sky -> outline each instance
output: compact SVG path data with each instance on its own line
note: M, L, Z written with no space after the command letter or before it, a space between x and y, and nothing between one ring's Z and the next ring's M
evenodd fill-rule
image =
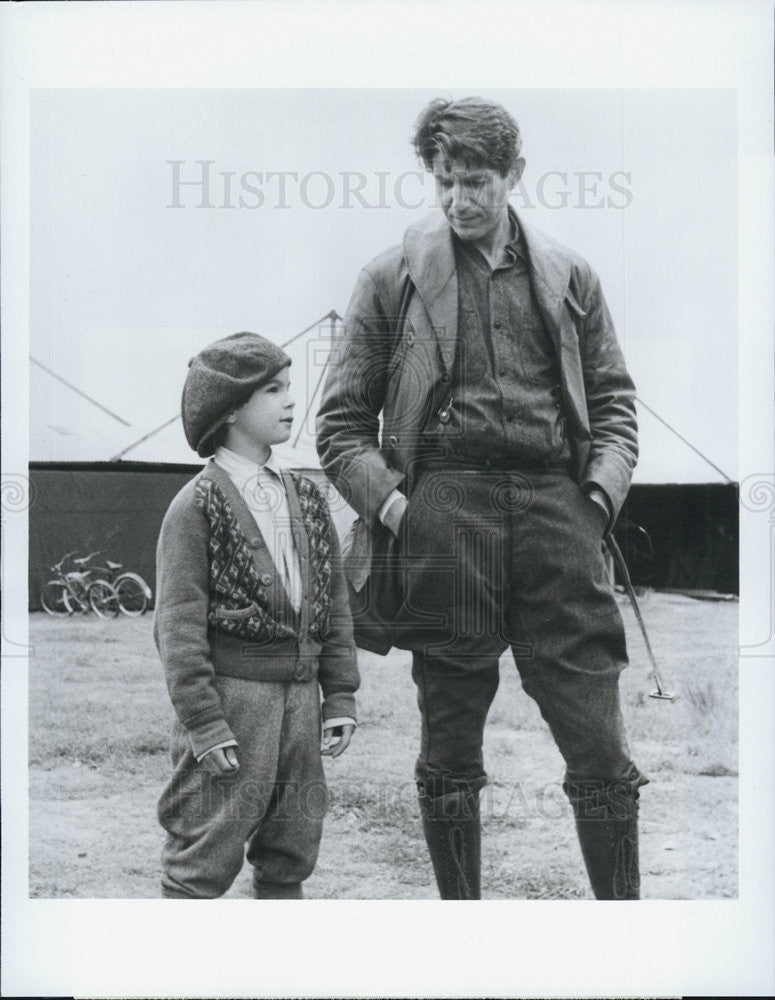
M123 452L126 460L192 462L179 420L135 447L129 447L176 415L188 359L210 341L238 330L255 330L282 344L333 310L344 313L358 271L371 257L399 242L408 224L437 209L431 179L418 164L409 140L417 113L432 96L463 96L470 91L345 89L63 89L34 91L31 99L30 356L112 412L108 416L34 363L30 371L31 460L107 460ZM511 202L524 219L581 252L597 270L640 398L732 479L737 479L737 179L735 94L725 90L478 90L504 104L520 122L527 168ZM634 482L718 482L722 476L641 406L641 457ZM314 393L327 354L331 324L326 320L289 348L298 417L291 460L317 465L313 443Z

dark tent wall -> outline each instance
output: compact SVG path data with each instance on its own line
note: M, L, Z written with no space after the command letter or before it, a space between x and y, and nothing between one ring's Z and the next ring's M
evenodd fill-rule
M739 502L737 485L731 484L693 484L633 485L620 515L616 535L622 549L634 583L663 589L702 589L739 594L739 569L738 548ZM644 535L634 526L642 526L648 533L651 551Z
M102 557L119 563L143 576L155 593L155 548L163 516L173 497L202 466L165 466L131 462L74 464L35 463L30 465L30 475L35 499L30 508L29 527L29 605L31 610L39 610L41 586L52 577L50 567L66 553L75 550L80 557L94 550L102 550Z
M111 463L30 463L30 477L34 498L29 517L29 610L40 610L40 591L45 582L53 576L49 568L68 552L75 551L79 557L100 549L103 557L124 564L125 568L143 575L155 595L155 550L163 517L173 497L201 469L203 465L173 465L127 462ZM338 532L342 536L353 516L339 504L332 512ZM309 476L324 482L321 470L303 470Z
M35 499L29 510L29 609L40 610L39 594L42 586L51 576L50 567L70 550L80 555L99 549L107 557L142 575L155 593L155 549L162 518L173 496L202 466L121 463L31 463L30 476ZM617 535L635 584L654 587L704 589L738 593L738 503L736 486L719 484L693 485L634 485L620 517ZM334 511L334 520L341 536L351 515L340 507ZM305 474L322 481L321 470L304 470Z

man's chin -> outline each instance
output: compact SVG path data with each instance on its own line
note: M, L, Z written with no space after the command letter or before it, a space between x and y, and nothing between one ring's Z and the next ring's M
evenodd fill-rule
M457 222L450 222L450 225L456 235L461 241L474 243L483 237L479 227L474 224L467 225Z

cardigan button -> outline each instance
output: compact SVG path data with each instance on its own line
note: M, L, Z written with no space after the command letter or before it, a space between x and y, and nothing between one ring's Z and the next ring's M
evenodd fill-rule
M259 536L254 536L250 538L249 544L254 548L258 548L261 544L261 540Z
M260 581L262 585L267 586L271 585L273 581L272 575L268 573L265 573L261 575Z

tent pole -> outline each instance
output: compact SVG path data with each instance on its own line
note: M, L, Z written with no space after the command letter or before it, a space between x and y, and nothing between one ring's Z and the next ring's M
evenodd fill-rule
M323 380L331 355L331 349L327 355L319 377L309 401L304 415L292 444L294 448L298 445L303 428L304 429L308 417ZM333 308L327 316L330 322L329 334L331 346L333 346L336 321L342 319Z

